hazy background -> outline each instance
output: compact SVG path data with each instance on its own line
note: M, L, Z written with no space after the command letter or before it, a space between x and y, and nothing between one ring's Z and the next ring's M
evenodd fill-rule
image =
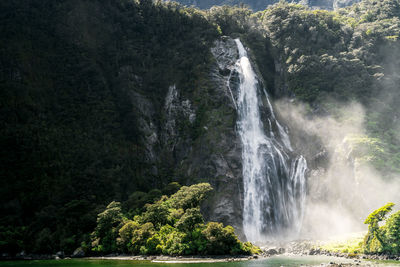
M354 102L345 105L336 103L336 113L331 115L312 115L304 104L297 102L291 102L286 99L278 102L277 107L280 114L298 132L302 132L312 137L306 142L314 141L322 144L325 161L322 166L311 168L308 180L308 195L301 237L312 238L324 238L354 232L367 230L367 226L363 223L369 213L389 202L400 203L400 187L399 178L386 179L370 164L374 159L374 153L379 153L382 148L379 145L379 141L368 136L364 127L365 119L365 110L361 104ZM313 147L312 143L308 144L304 143L300 146Z

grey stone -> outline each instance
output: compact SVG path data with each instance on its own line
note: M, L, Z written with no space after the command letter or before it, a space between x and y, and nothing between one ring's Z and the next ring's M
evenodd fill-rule
M270 255L270 256L279 254L277 250L272 248L267 250L264 252L268 255Z
M70 256L73 258L80 258L85 256L85 254L84 250L80 247L78 247L78 248L74 250L73 254Z

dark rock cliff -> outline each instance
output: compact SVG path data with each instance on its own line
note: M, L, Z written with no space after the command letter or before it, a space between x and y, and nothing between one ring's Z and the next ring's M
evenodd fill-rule
M207 84L207 90L203 92L202 96L206 101L206 105L200 106L193 105L193 99L183 97L182 89L171 85L165 98L163 110L163 122L159 132L149 130L150 126L146 123L142 128L143 136L147 136L147 151L151 152L155 143L160 144L159 161L169 160L175 175L183 184L191 184L196 182L205 181L210 183L214 189L211 196L203 206L203 210L206 220L221 222L232 225L240 231L242 227L242 193L241 146L239 138L235 131L236 121L236 111L230 90L238 91L233 88L238 87L238 79L233 70L238 56L237 48L233 39L227 37L217 41L211 49L214 59L210 69ZM194 138L183 128L178 126L184 122L191 126L197 123L198 132ZM147 116L151 116L151 112L147 112Z

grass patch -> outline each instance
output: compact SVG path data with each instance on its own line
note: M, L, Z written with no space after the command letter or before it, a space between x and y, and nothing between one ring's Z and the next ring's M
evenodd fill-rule
M365 233L361 233L359 234L355 234L351 236L346 237L332 240L328 241L319 247L320 249L325 250L331 252L347 253L352 254L358 254L363 252L362 249L362 244L364 237Z

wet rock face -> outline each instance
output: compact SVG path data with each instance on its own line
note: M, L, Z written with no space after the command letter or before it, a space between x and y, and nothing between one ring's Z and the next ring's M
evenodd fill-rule
M241 142L235 129L237 112L234 98L237 98L239 79L238 74L235 70L235 65L238 58L238 52L234 39L224 37L215 42L211 52L215 59L210 67L205 87L193 90L200 90L202 101L196 100L196 94L188 92L190 88L181 88L173 83L167 88L162 106L142 95L139 90L128 85L139 82L133 75L129 75L129 69L122 70L128 78L124 79L126 85L131 91L131 100L136 108L138 116L138 127L142 141L146 146L146 159L153 167L153 175L179 182L184 185L188 185L200 182L208 182L214 187L213 191L202 207L202 211L207 221L215 221L231 225L236 229L241 237L242 221L242 175ZM140 88L140 84L136 87Z
M158 172L156 165L158 159L159 149L158 151L159 143L159 134L157 124L157 119L158 115L156 111L157 105L145 94L140 90L143 86L142 78L134 73L132 65L121 66L119 70L117 80L119 86L126 94L129 98L129 100L134 108L132 111L136 120L131 121L132 126L138 134L138 141L144 145L143 157L149 166L145 173L156 176Z
M236 102L240 86L239 75L235 69L235 65L238 58L238 51L235 41L228 37L223 37L214 43L211 52L215 60L211 64L204 88L181 88L173 83L165 89L166 93L163 101L159 103L144 96L141 92L140 77L136 77L129 67L121 68L120 80L130 93L131 101L134 105L137 118L137 127L140 134L141 141L146 147L146 161L150 164L155 180L178 181L184 185L188 185L200 182L208 182L214 187L213 191L202 207L202 211L207 221L215 221L231 225L236 229L239 235L243 240L242 227L242 215L243 189L241 141L236 131L237 111ZM203 101L199 101L194 90L198 90Z
M218 66L220 72L222 72L227 73L223 76L227 76L234 68L234 66L238 57L238 53L236 45L233 39L225 36L215 42L215 46L211 48L211 51L215 59Z
M180 149L185 148L181 146L183 142L186 146L190 146L190 141L182 135L179 130L179 124L184 123L192 125L196 119L196 113L192 106L191 100L187 99L181 99L180 94L178 90L175 85L169 86L168 92L165 98L165 102L163 111L164 115L164 122L162 128L162 141L164 148L170 151L174 151L178 148L177 145L181 145ZM184 157L189 151L184 151L181 156Z
M190 171L193 174L198 172L198 176L208 177L208 180L214 188L212 195L203 206L203 210L207 221L216 221L232 225L237 231L239 236L243 238L241 231L242 227L242 176L241 143L238 135L235 130L236 124L236 106L235 101L237 89L239 85L238 75L234 70L238 55L237 47L233 39L224 37L217 41L211 51L215 59L215 63L210 72L210 79L212 99L214 103L209 111L205 125L206 129L195 148L196 154L193 158L194 163Z
M238 89L240 81L238 75L239 75L235 69L235 65L237 60L239 56L237 48L235 41L231 38L225 36L215 42L215 46L210 49L215 59L218 66L218 70L217 72L213 68L212 79L215 82L217 82L223 87L219 88L223 91L225 97L230 98L229 105L232 108L237 109L236 104L239 90ZM226 86L222 86L223 82Z

